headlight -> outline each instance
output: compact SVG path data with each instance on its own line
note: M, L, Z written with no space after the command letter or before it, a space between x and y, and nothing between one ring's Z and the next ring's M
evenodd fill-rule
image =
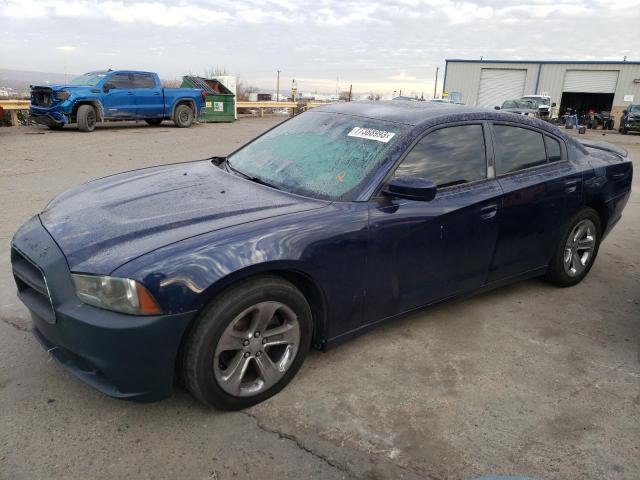
M56 98L60 101L64 101L68 99L71 95L71 93L63 90L64 91L57 91L55 94Z
M84 303L101 308L134 315L149 315L160 314L161 310L155 300L143 285L131 279L103 276L79 274L71 274L75 285L77 295Z

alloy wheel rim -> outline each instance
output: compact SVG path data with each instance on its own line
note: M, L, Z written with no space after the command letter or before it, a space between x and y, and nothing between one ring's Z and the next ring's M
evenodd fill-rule
M596 229L594 223L588 219L584 219L576 224L566 242L564 252L564 268L566 273L571 277L577 276L584 272L592 260L596 242Z
M189 119L189 114L186 110L182 110L184 111L180 112L180 117L181 123L187 123Z
M95 119L96 121L95 114L95 113L91 111L89 111L87 115L87 123L89 127L93 127L95 124Z
M268 301L258 303L246 309L233 319L221 336L214 353L214 376L219 386L226 392L234 396L244 397L257 395L267 390L277 383L286 373L295 359L300 343L300 327L297 317L291 308L281 302Z

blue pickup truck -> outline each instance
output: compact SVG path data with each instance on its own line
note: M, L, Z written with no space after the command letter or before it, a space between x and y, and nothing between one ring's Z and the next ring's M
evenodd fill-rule
M67 124L77 123L79 130L89 132L94 130L97 122L119 120L144 120L151 125L158 125L164 120L171 120L180 128L190 127L203 110L205 103L205 93L200 89L176 88L163 88L157 74L151 72L120 70L106 70L89 72L76 78L68 85L31 86L31 95L30 116L36 123L46 125L51 129L61 129Z

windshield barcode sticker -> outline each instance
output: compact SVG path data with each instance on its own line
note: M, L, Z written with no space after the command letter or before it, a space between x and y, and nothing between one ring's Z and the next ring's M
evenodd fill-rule
M387 143L395 136L395 133L368 128L358 127L354 127L348 134L348 136L353 137L367 139Z

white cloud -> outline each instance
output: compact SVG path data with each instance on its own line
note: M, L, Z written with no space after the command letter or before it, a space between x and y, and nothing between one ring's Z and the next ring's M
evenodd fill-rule
M55 49L60 51L67 52L71 52L76 50L78 48L74 46L65 45L63 46L56 46Z

